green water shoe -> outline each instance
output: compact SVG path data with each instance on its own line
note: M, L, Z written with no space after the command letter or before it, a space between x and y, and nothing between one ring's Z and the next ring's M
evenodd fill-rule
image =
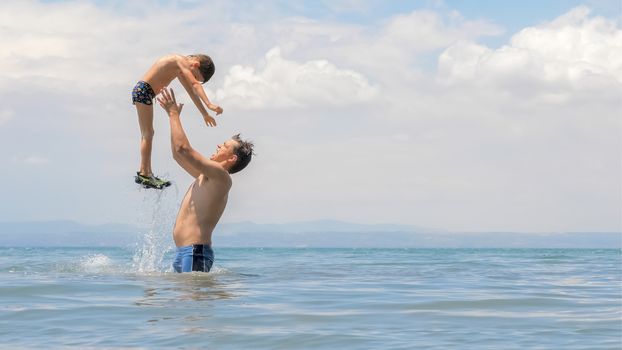
M145 176L137 172L135 178L136 183L141 185L145 188L162 189L171 185L171 182L154 176Z

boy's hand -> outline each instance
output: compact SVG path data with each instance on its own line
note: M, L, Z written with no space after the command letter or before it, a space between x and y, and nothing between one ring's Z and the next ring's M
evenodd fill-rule
M161 93L157 99L161 107L171 116L175 114L179 116L183 108L183 104L177 105L173 89L163 88Z
M208 126L212 127L217 125L215 119L212 117L207 113L203 115L203 117L205 122Z
M223 111L223 110L220 106L213 104L211 104L207 107L211 110L215 112L216 112L217 115L221 114Z

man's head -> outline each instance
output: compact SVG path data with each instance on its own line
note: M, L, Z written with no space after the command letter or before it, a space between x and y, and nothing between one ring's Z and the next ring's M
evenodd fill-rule
M202 79L201 83L203 84L210 80L213 75L215 71L215 67L213 61L209 56L202 54L194 54L187 57L194 58L199 64L198 69L203 79Z
M209 158L212 160L221 163L230 174L233 174L238 172L245 168L251 160L253 153L253 148L254 146L252 142L240 139L240 134L232 136L232 138L217 146L217 151Z

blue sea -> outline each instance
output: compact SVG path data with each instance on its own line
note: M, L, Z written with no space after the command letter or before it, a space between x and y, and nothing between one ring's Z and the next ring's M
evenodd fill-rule
M172 252L168 246L158 247L154 242L126 248L0 248L0 348L113 348L150 349L154 348L271 349L620 349L622 344L621 250L505 249L351 249L215 248L216 260L212 273L173 274L170 267Z

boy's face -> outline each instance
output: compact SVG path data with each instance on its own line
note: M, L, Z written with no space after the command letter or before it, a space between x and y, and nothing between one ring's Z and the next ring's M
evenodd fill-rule
M193 59L190 64L190 68L193 75L196 80L203 84L205 83L205 80L202 74L199 69L200 65L200 64L199 60Z
M204 78L197 66L195 67L193 66L191 70L196 80L200 82L202 84L206 83L205 82Z

